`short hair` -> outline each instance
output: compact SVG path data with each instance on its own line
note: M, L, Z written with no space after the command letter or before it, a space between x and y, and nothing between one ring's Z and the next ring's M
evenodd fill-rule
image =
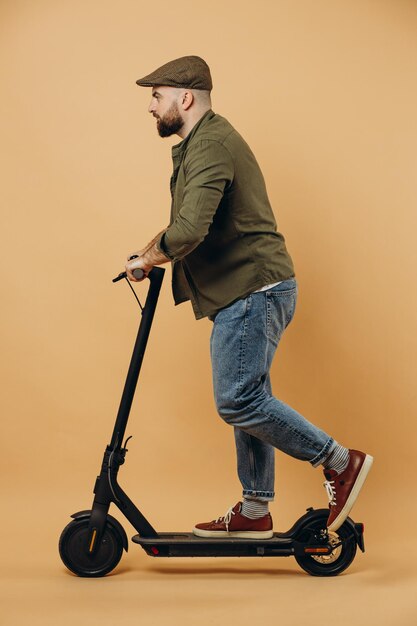
M211 104L211 90L190 89L197 102L208 105L209 104Z

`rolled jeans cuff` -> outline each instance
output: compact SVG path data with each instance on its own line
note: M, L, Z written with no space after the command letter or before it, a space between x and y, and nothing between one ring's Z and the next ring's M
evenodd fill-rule
M247 490L243 490L242 495L250 499L255 499L261 501L273 501L275 496L275 492L267 491L259 491Z
M311 465L315 468L322 464L323 462L329 455L337 444L337 442L330 436L328 440L318 455L316 455L313 459L309 461Z

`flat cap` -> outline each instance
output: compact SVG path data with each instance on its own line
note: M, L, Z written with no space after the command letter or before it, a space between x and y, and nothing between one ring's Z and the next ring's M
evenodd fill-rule
M212 90L212 81L209 67L203 59L197 56L184 56L169 62L163 65L148 75L135 81L138 85L147 87L156 85L195 89L208 90Z

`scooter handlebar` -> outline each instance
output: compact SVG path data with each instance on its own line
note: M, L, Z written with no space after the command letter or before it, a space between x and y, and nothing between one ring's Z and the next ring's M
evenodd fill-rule
M140 280L143 278L144 274L143 270L138 268L133 270L133 274L136 279ZM112 279L112 282L116 282L127 277L127 273L125 272L121 272L116 278Z
M137 280L141 280L144 276L145 274L143 270L138 268L137 268L132 271L133 275ZM125 272L121 272L116 278L112 279L112 282L116 282L127 277L127 273ZM138 258L138 255L131 255L133 256L129 257L129 261L135 258Z

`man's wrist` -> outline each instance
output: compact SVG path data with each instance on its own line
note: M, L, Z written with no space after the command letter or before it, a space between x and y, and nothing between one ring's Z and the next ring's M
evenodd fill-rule
M142 261L145 266L145 270L148 266L150 268L156 265L159 265L167 262L171 259L163 252L158 245L157 241L142 257Z

